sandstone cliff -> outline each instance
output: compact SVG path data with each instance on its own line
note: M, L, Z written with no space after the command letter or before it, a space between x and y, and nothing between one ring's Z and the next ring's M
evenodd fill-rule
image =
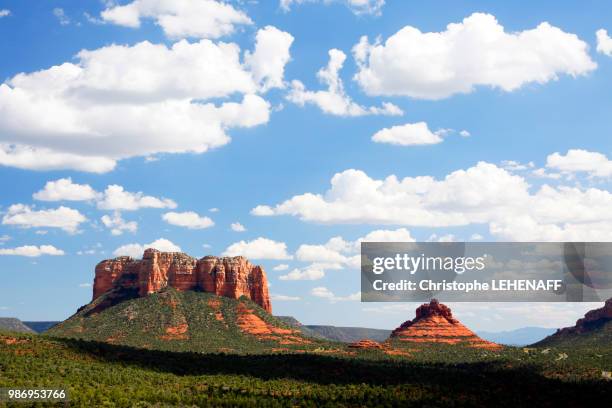
M412 320L406 321L392 332L390 339L398 340L402 342L413 343L432 343L463 344L471 347L484 348L499 348L499 345L483 340L465 326L455 318L453 316L450 308L434 299L430 303L419 306L416 310L416 317Z
M119 257L101 262L96 266L92 301L113 288L129 297L143 297L169 286L182 291L197 290L236 299L245 296L261 306L265 311L272 312L266 275L262 267L251 264L245 257L220 257L208 256L198 260L183 253L173 252L163 252L153 249L146 249L141 260L136 260L130 257Z

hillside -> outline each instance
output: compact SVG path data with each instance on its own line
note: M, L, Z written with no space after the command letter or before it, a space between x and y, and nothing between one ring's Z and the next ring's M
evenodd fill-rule
M0 329L3 330L15 332L31 333L35 331L16 318L0 318Z
M612 347L612 298L606 301L604 305L600 308L592 310L586 313L584 317L578 320L574 326L560 329L534 345L539 346L572 347L592 348L596 348L604 346Z
M55 326L45 333L51 336L78 338L151 349L181 351L216 352L232 352L239 353L310 349L325 344L319 340L308 338L296 328L269 314L258 305L245 297L234 299L203 292L189 291L180 291L170 287L141 298L130 299L100 310L99 305L106 302L106 297L113 297L113 291L105 293L81 309L67 320Z
M389 337L391 330L365 328L359 327L348 327L324 325L305 325L305 327L326 339L348 343L355 342L362 339L368 339L381 342L385 340Z

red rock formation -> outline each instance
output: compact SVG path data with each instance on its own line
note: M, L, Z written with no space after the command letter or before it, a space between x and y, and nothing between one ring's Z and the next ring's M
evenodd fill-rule
M102 261L96 266L93 293L93 300L111 289L125 289L138 292L138 296L145 296L151 293L155 293L168 286L181 290L200 290L219 295L237 299L242 296L248 297L267 311L271 313L271 306L266 275L262 267L252 264L244 257L220 257L208 256L198 260L183 253L173 252L161 252L154 249L147 249L144 253L142 260L135 260L129 257L119 257L114 259Z
M367 339L363 339L356 342L351 343L347 346L350 348L361 349L382 349L384 348L382 344L376 341Z
M587 312L583 318L578 319L575 326L566 328L558 329L555 335L559 335L579 333L585 333L597 328L607 322L612 320L612 297L605 302L603 307Z
M390 339L396 339L403 342L418 343L434 343L457 344L464 344L473 347L494 349L502 346L483 340L452 316L451 310L446 305L440 304L435 298L428 304L423 304L416 309L416 317L412 320L406 321L392 332Z

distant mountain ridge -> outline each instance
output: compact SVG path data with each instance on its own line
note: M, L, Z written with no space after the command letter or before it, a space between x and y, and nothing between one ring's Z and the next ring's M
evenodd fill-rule
M479 331L475 332L482 338L486 340L501 344L513 346L523 346L535 343L554 333L557 330L553 328L531 327L518 328L520 329L497 332Z
M34 333L34 330L33 330L18 319L16 318L0 318L0 329L9 331L25 333Z
M307 329L327 339L341 342L350 343L365 339L373 340L381 342L386 340L391 333L391 330L377 329L358 327L348 327L324 325L304 325Z
M61 322L59 321L23 321L23 325L24 324L33 330L37 333L42 333Z

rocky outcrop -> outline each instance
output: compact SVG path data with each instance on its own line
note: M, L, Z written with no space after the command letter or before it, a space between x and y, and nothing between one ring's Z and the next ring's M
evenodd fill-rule
M453 316L450 308L434 299L429 303L419 306L416 310L416 317L412 320L406 321L392 332L389 340L399 340L400 342L415 343L428 343L461 344L472 347L493 349L502 347L494 343L483 340L465 326L455 318Z
M198 260L183 253L175 252L163 252L153 249L146 249L141 260L136 260L130 257L119 257L101 262L96 266L92 301L112 289L114 298L123 296L130 297L138 296L142 297L159 291L168 286L182 291L191 290L198 290L236 299L245 296L261 306L265 311L272 312L266 275L262 267L251 264L245 257L220 257L208 256ZM116 303L116 298L111 303Z
M382 344L376 341L371 340L367 339L363 339L356 342L351 343L347 346L350 348L359 349L374 349L381 350L384 348Z
M603 307L587 312L583 318L577 320L575 326L566 328L558 329L554 336L562 336L568 334L580 334L589 332L602 326L606 323L612 320L612 297L605 302Z

